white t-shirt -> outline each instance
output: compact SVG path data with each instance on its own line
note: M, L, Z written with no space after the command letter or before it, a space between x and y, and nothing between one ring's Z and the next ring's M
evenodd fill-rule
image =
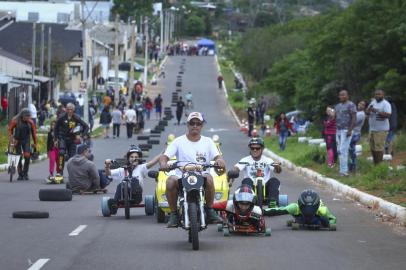
M128 109L125 113L125 115L127 123L135 123L136 118L136 114L135 110L131 109Z
M28 108L30 112L31 116L32 119L36 119L37 117L37 110L34 104L32 104L32 103L28 105Z
M378 112L374 112L371 112L369 116L369 130L372 131L388 131L390 127L389 122L389 118L383 117L378 114L379 111L380 112L384 112L390 114L392 113L390 103L384 99L380 102L378 102L374 99L370 104L369 107L372 107L378 111Z
M201 164L207 164L220 154L215 144L211 138L203 136L201 136L200 140L196 142L193 142L188 139L186 135L181 135L183 136L178 137L169 145L164 154L166 156L169 158L176 156L176 160L181 163L178 165L183 165L182 162L193 162ZM181 177L181 172L178 170L176 170L176 175Z
M251 178L256 176L256 174L257 168L261 168L264 174L264 182L266 183L271 177L271 172L275 171L274 170L274 167L270 165L274 162L272 159L262 155L260 160L256 161L251 157L253 156L248 156L241 159L235 166L239 168L240 171L244 172L244 178ZM248 163L252 165L240 164L240 162L243 163L247 162Z
M144 164L138 165L132 172L132 177L134 178L138 178L139 182L142 187L144 186L144 180L147 176L148 172L147 165L145 162ZM120 181L125 177L125 172L124 168L119 168L111 170L111 177L113 180Z

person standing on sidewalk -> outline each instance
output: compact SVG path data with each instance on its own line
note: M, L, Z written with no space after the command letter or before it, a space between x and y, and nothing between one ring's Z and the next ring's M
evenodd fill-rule
M109 133L110 125L112 121L112 118L109 107L107 106L105 106L102 111L100 117L100 123L104 129L104 138L109 138Z
M355 171L356 169L356 145L359 141L361 137L361 130L365 120L365 112L366 102L361 100L358 104L357 108L356 119L356 123L354 127L353 132L352 138L350 144L349 151L350 155L349 170L351 171Z
M221 90L223 86L223 81L224 79L222 75L220 73L217 78L218 86L219 89Z
M111 115L112 115L113 131L113 139L117 137L118 139L120 135L121 120L122 122L123 115L122 113L117 106L115 107L114 107L113 111Z
M254 111L253 106L255 103L256 102L252 100L249 102L249 106L247 110L248 126L248 137L251 137L252 134L251 134L254 127L255 116L255 112Z
M336 137L336 127L335 112L333 108L329 106L328 106L326 110L327 118L324 120L323 125L324 125L323 134L326 145L327 153L327 163L330 168L334 167L337 154Z
M161 94L157 94L159 95L155 98L154 102L156 114L156 118L160 120L161 120L162 112L162 100L163 102L161 95ZM158 117L159 115L159 119Z
M335 106L336 118L337 131L336 132L337 150L339 157L339 163L340 167L339 172L341 176L348 176L348 157L349 147L351 140L353 127L355 126L356 118L356 107L354 103L349 100L348 91L343 89L339 93L339 99L340 103Z
M384 99L384 91L380 89L375 91L375 97L371 102L366 110L366 114L370 117L368 118L369 128L369 142L372 155L375 166L381 162L382 162L383 158L385 141L389 130L390 129L389 120L392 112L390 103Z
M390 126L388 134L385 141L385 154L389 154L393 156L394 156L393 145L395 138L395 134L397 127L398 121L398 117L397 108L394 102L391 97L386 97L386 100L390 103L391 107L391 115L389 119L389 124Z
M127 137L128 139L132 138L134 125L136 122L136 113L132 105L129 105L129 107L126 111L124 116L126 120Z

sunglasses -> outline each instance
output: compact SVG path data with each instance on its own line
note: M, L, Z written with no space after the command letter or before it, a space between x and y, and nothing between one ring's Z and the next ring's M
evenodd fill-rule
M202 126L203 123L201 122L196 121L192 121L188 123L190 126Z
M254 151L258 151L261 150L261 147L250 147L250 149Z

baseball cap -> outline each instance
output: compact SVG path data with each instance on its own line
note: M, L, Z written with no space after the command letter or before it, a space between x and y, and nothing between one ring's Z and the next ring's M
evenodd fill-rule
M78 155L83 154L84 151L90 148L89 147L87 144L80 144L79 146L78 144L76 151Z
M192 112L188 115L187 122L189 122L193 119L195 118L203 122L204 120L202 114L199 112Z

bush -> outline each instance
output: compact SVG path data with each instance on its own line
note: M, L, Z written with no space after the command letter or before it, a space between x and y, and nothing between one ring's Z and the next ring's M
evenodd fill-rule
M311 150L304 155L299 156L296 160L293 160L293 162L299 164L297 165L305 167L310 166L314 163L320 164L324 164L326 161L326 152L324 148L321 148L317 146L313 146Z

